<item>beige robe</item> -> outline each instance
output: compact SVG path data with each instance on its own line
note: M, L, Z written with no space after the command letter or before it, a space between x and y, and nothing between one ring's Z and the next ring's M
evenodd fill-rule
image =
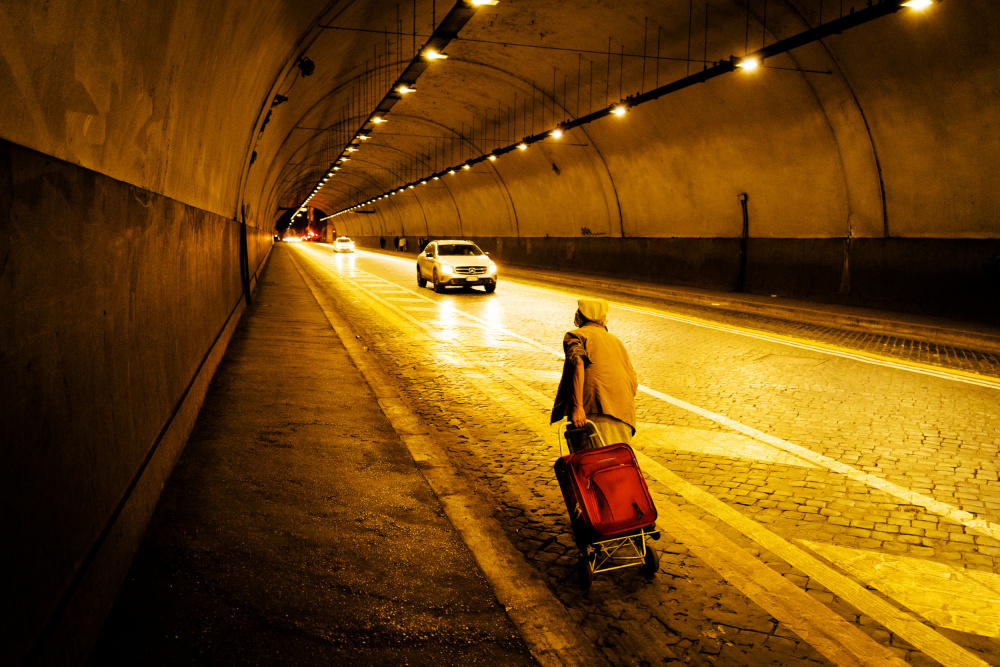
M634 399L637 391L637 377L623 344L602 325L588 321L583 327L566 333L563 343L566 359L551 418L552 424L571 415L573 404L573 363L578 356L584 361L583 409L589 415L599 414L610 416L628 424L634 435L636 420Z

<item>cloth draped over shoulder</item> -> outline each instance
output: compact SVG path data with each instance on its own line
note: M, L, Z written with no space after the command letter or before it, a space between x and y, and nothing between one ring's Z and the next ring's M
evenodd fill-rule
M608 415L628 424L635 433L636 417L634 399L637 389L637 377L623 344L602 325L594 322L588 322L580 328L566 333L563 342L565 356L564 369L551 415L551 424L571 415L573 404L572 366L577 358L582 358L584 363L583 408L586 413Z

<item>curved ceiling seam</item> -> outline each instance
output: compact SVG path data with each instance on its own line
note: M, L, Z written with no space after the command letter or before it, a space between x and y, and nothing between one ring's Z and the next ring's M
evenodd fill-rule
M240 211L240 206L245 203L245 190L253 164L252 155L264 130L264 118L268 109L268 102L274 99L275 92L301 57L303 57L324 32L318 27L342 0L330 0L324 10L319 13L313 25L306 29L294 47L290 50L291 56L286 59L286 64L275 76L272 84L263 100L259 111L245 145L243 162L234 200L236 214ZM350 6L356 0L348 0L343 9ZM294 55L304 45L299 56ZM312 32L316 33L310 41L309 36Z
M505 195L509 205L508 218L513 221L516 235L519 236L519 224L512 197L506 184L499 172L491 162L489 166L493 168L496 178L499 182L501 187L497 188ZM446 180L441 181L448 193L455 209L460 234L464 236L464 228L462 217L461 209L449 183ZM422 121L432 126L435 126L454 133L453 129L441 123L421 117L415 117L403 114L402 117L414 119L419 122ZM467 139L464 136L459 134L457 138L463 141ZM428 225L426 229L428 236L431 236ZM426 165L426 158L424 162Z
M833 51L824 40L820 39L816 43L829 60L835 71L830 73L836 75L848 91L865 129L865 134L875 166L875 176L878 186L882 217L883 237L889 238L888 219L884 180L879 156L868 120L860 101L843 67ZM836 146L844 177L845 195L848 211L846 224L848 243L854 236L852 213L854 204L851 194L852 189L846 163L838 136L838 132L827 113L826 106L810 80L803 74L801 78L812 93L828 124ZM802 26L808 28L809 24L799 8L787 0L783 3L790 11L791 15L798 17ZM786 52L790 59L800 68L793 51ZM822 15L818 18L822 22Z
M448 57L440 53L476 14L476 10L482 5L497 4L495 2L472 0L457 0L440 22L432 21L432 36L418 48L416 42L416 3L414 6L412 57L402 71L398 73L393 84L382 96L367 120L363 122L345 146L345 150L356 150L349 147L367 131L364 126L371 122L373 127L384 120L373 114L386 115L396 103L401 100L404 86L412 86L427 69L434 60ZM319 182L309 195L297 205L298 212L304 211L310 201L323 186ZM340 158L336 159L330 166L347 159L342 150Z
M507 85L517 90L518 86L510 83L520 84L521 93L529 88L533 91L541 92L542 96L548 99L554 108L558 106L567 118L577 118L576 114L571 114L565 104L565 100L561 104L556 98L554 92L551 96L544 88L540 88L523 76L491 64L467 58L457 58L455 62L485 69L505 75L508 80ZM585 147L593 149L597 154L612 192L617 210L619 233L621 237L625 237L623 214L617 187L606 160L585 127L576 128L582 131L588 142ZM486 151L475 143L472 138L460 133L452 127L436 122L424 117L410 114L396 114L401 117L422 121L445 128L463 143L482 155L487 155ZM519 223L513 199L505 180L500 176L496 165L491 164L504 190L510 207L516 233L519 237ZM393 191L400 186L395 186L385 192ZM608 206L608 213L612 208Z
M456 212L456 216L459 222L460 229L461 227L461 213L453 194L447 184L443 184L448 193ZM380 147L407 155L409 154L395 147L384 145L379 145ZM398 173L387 167L379 165L379 168L384 170L398 177ZM424 217L426 233L430 236L429 228L429 224L426 217L426 213L423 213ZM402 230L402 217L400 214L400 224ZM340 214L332 214L333 218ZM415 197L416 189L413 196ZM355 176L361 176L359 174ZM422 213L423 210L421 205ZM375 164L370 162L370 164Z
M387 78L391 78L391 72L401 70L400 66L413 60L408 61L398 60L391 63L387 62L382 66L362 71L336 86L314 102L311 107L304 111L300 118L304 118L317 111L318 107L326 101L346 91L349 85L353 88L355 84L360 88L363 82L363 78L384 70ZM314 131L312 135L305 137L298 146L290 151L289 157L293 159L301 151L311 142L316 140L321 134L331 131L334 126L349 123L355 119L359 120L368 118L372 113L352 115L319 131ZM293 134L299 128L297 123L286 134L284 139L280 142L279 147L287 145ZM330 164L326 164L317 172L321 174L327 172ZM302 157L303 161L322 150L327 149L321 148L308 156ZM271 163L279 161L280 148ZM298 199L299 195L288 195L289 198ZM284 168L278 169L279 179ZM279 202L286 197L284 195L278 197Z
M449 131L454 133L454 137L464 142L469 139L456 132L450 127L422 116L416 116L408 114L396 114L397 117L404 118L419 123L423 123ZM428 169L432 169L428 161L429 156L425 154L409 153L401 149L383 144L373 144L372 146L378 146L382 148L387 148L406 155L410 155L420 162ZM461 211L450 185L446 180L440 180L442 184L448 192L449 196L452 200L455 210L460 229L463 229ZM398 188L408 184L404 183L379 194L383 194L394 191ZM515 217L515 228L517 228L517 222ZM428 226L427 233L430 234ZM507 196L511 197L508 191ZM425 178L417 180L427 180Z
M445 181L440 181L448 193L455 211L460 230L462 229L461 216L461 210L449 184ZM419 121L423 121L433 126L437 126L446 130L451 130L446 126L421 117L415 117L404 114L396 114L399 116ZM373 144L372 147L376 146L407 155L411 155L410 154L394 146L390 146L387 144ZM398 172L393 172L387 168L384 169L398 176ZM429 228L427 232L430 236ZM415 153L413 157L417 158Z
M338 85L318 99L300 116L300 120L315 112L322 103L341 93L345 92L348 86L356 83L360 84L361 78L370 72L366 71L358 74ZM367 117L360 114L334 123L319 131L315 131L310 135L301 140L300 144L289 152L289 159L295 159L299 152L305 149L308 144L324 133L330 131L335 126L357 118ZM278 144L278 149L272 159L271 164L273 168L276 163L281 161L281 147L287 146L295 131L303 129L298 126L299 120L289 130L283 139ZM286 162L284 167L277 168L276 182L280 182L282 174L291 162ZM324 173L329 170L329 165L325 165L317 172L309 173ZM280 207L280 202L285 199L285 195L278 195L276 205ZM303 161L325 149L321 148L310 155L302 157ZM275 173L275 169L268 169L268 173Z

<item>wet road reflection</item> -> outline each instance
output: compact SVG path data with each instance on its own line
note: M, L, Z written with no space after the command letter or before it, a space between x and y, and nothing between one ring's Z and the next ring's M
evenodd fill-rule
M822 589L816 597L850 603L856 618L871 617L912 648L947 664L977 664L976 656L997 660L1000 650L991 638L1000 637L1000 621L981 614L973 624L966 609L951 610L956 597L991 608L999 604L1000 506L997 455L1000 432L1000 383L993 379L858 354L838 348L633 305L624 296L611 305L608 327L628 348L642 386L637 403L640 424L636 442L646 474L658 482L659 503L675 503L693 518L724 523L750 553L767 552L794 566L790 578L809 590L809 582ZM554 458L555 433L546 420L561 367L561 339L571 325L578 294L504 279L503 264L496 293L453 289L442 295L416 285L414 259L361 251L352 255L333 255L325 245L297 246L316 276L346 305L344 315L379 343L379 350L421 397L433 397L446 418L485 433L513 414L546 448L537 459ZM550 484L547 470L511 463L511 484ZM940 585L940 567L954 568L956 582L975 574L978 587ZM946 636L925 625L969 634ZM538 527L558 535L560 525ZM429 378L428 366L443 373Z

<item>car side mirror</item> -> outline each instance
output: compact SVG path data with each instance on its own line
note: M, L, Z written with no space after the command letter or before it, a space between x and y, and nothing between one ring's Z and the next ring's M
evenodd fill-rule
M487 256L488 256L491 254L487 251L483 253Z

